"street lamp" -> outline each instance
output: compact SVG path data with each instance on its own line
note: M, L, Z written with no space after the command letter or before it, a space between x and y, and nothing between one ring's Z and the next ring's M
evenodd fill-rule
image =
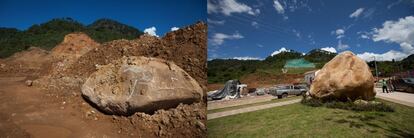
M374 57L373 55L375 68L376 76L376 80L378 80L378 71L376 61L375 55Z

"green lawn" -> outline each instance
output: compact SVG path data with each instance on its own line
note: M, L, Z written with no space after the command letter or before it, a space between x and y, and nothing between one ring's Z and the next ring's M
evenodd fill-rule
M360 112L322 107L312 107L300 104L300 103L247 113L210 120L207 121L208 131L208 137L414 137L414 108L388 102L382 101L395 108L395 112Z
M301 96L291 96L291 97L280 99L273 99L269 101L255 103L242 105L234 106L229 107L221 108L210 110L207 111L208 114L213 113L232 110L243 108L254 106L262 105L267 104L281 102L290 100L299 99L303 97Z

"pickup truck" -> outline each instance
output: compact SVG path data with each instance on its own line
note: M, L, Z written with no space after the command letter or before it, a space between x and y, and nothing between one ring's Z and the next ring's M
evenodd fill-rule
M397 79L392 82L394 87L394 91L399 90L399 91L403 91L411 93L414 93L414 78L399 78L401 79Z
M308 90L306 86L300 85L280 85L273 87L269 89L269 94L274 95L272 96L277 96L279 99L284 98L285 98L289 95L295 95L299 96L305 94L307 91Z

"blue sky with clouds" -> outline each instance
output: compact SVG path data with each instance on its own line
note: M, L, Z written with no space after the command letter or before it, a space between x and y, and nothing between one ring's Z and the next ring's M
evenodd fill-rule
M208 47L208 58L213 59L218 58L263 59L275 52L290 49L305 53L316 48L322 48L327 51L338 52L349 50L366 60L372 60L374 56L380 60L400 60L411 54L414 54L414 0L345 0L340 1L324 0L214 0L208 0L207 3L209 34Z
M21 29L26 29L32 25L46 22L53 18L70 17L84 24L89 24L98 19L103 18L110 18L137 28L143 31L146 29L150 33L161 36L170 31L172 27L181 27L195 23L197 21L201 20L205 21L207 17L206 8L206 0L176 0L172 1L166 0L0 0L0 27L11 27Z

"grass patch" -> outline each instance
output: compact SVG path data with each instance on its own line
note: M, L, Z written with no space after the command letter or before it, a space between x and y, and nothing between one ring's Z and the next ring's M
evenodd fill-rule
M378 100L394 108L394 112L370 111L357 111L334 108L317 107L313 107L298 103L284 106L267 109L209 120L207 121L208 133L208 137L414 137L414 117L411 116L414 114L414 108L381 100Z
M262 105L267 104L281 102L290 100L299 99L302 97L300 96L294 96L290 97L282 99L273 99L269 101L255 103L242 105L228 107L215 109L209 110L207 112L208 114L213 113L221 112L226 111L238 109L254 106Z

